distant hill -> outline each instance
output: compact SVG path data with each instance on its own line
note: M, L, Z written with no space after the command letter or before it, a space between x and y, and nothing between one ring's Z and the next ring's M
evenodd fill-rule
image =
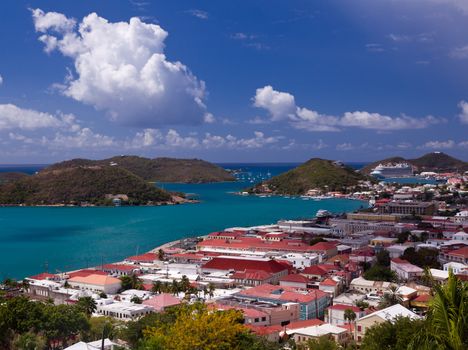
M360 170L363 174L369 174L374 168L380 164L406 162L414 166L417 172L427 171L443 172L456 171L468 171L468 163L450 156L442 152L432 152L415 159L407 159L400 157L389 158L371 163Z
M29 176L28 174L20 172L0 172L0 185L3 184L16 181L22 178Z
M229 181L235 181L234 176L222 168L214 164L202 160L196 159L157 158L153 159L135 156L117 156L109 159L99 160L75 159L55 164L46 169L56 169L80 166L91 166L95 165L104 166L108 166L112 164L113 167L125 169L137 175L146 181L159 182L192 183L205 183Z
M357 185L360 180L365 180L368 178L362 174L357 172L351 168L337 162L317 158L313 158L301 165L289 171L274 177L255 186L250 191L257 193L265 192L265 187L273 192L278 194L299 195L304 194L310 189L321 189L331 191L343 190L348 187Z
M0 185L0 205L58 205L79 204L83 202L98 205L108 205L113 203L108 195L123 195L124 200L130 204L137 205L171 203L177 200L171 194L148 183L141 178L123 168L107 166L75 166L59 169L46 169L34 175L20 178L15 181Z

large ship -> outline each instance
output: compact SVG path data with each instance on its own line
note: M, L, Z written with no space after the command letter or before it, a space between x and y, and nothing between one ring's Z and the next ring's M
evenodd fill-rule
M379 178L390 178L409 177L413 175L413 169L411 165L407 163L393 163L391 164L380 164L376 167L375 167L371 173L372 176Z

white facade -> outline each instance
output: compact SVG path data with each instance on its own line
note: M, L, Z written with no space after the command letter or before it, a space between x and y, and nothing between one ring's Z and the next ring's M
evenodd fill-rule
M468 272L468 265L467 265L460 263L454 262L450 262L443 265L444 272L445 271L449 271L451 268L453 272L455 274L463 274Z
M97 313L104 316L107 316L126 321L136 319L153 312L153 309L149 306L141 304L137 304L128 302L116 302L111 304L101 305L97 305Z

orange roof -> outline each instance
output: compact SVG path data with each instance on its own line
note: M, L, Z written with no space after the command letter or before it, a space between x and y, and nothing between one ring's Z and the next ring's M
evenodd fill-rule
M308 327L317 326L324 324L325 322L321 320L317 319L311 319L309 320L304 320L292 322L288 325L285 327L290 330L291 330Z
M319 285L330 286L335 286L339 283L335 281L332 279L328 278L323 281L319 283L321 284Z
M428 302L433 298L428 294L422 294L418 296L412 301L415 302L419 302L424 303Z
M106 285L110 285L114 284L121 283L120 279L115 278L110 276L97 274L90 274L92 275L85 276L81 276L73 277L68 280L70 282L82 283L86 284L101 285L101 286Z
M351 305L340 304L336 304L334 305L329 307L328 309L333 310L344 311L348 309L352 310L353 312L357 313L361 312L361 309L355 306Z
M105 272L99 270L89 269L84 269L80 270L68 273L66 274L70 277L68 278L79 277L83 277L88 276L94 274L105 275L105 276L109 275Z
M28 279L41 280L46 280L53 279L57 278L57 276L53 274L47 273L43 273L29 277L28 278Z
M306 277L302 275L298 274L289 274L291 275L282 276L284 277L280 278L280 281L285 282L289 282L304 283L308 283L309 281L310 280Z

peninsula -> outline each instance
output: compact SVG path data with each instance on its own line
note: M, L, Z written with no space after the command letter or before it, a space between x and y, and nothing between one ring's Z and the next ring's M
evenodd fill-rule
M346 193L348 189L359 185L360 181L365 181L369 180L366 176L339 162L317 158L314 158L291 170L260 183L249 189L249 193L267 193L289 195L302 195L307 194L309 190L326 191L341 191Z

